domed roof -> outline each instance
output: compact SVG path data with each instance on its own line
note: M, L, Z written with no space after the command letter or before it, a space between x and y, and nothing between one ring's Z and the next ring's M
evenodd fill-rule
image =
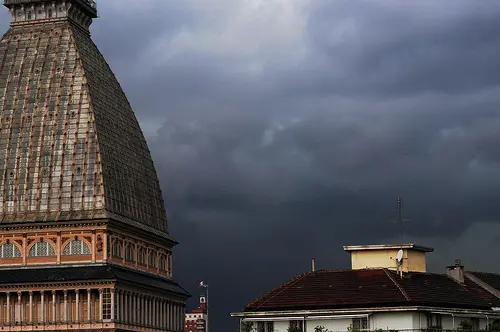
M12 25L0 42L0 223L83 220L109 218L149 231L170 239L162 194L154 165L147 144L133 110L112 71L84 28L91 24L79 15L83 23L79 24L71 19L55 19L38 10L39 19ZM15 7L10 13L15 16Z

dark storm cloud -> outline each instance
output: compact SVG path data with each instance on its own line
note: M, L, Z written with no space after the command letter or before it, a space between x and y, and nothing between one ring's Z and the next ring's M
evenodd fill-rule
M405 196L405 215L410 219L405 225L406 239L437 246L429 267L438 270L459 256L473 268L488 267L473 243L481 241L498 246L498 238L485 238L489 228L496 224L500 213L496 200L500 193L498 163L498 85L499 25L496 19L500 6L474 7L465 2L454 2L454 7L428 3L420 7L393 7L374 2L337 2L325 1L308 4L304 34L295 46L301 55L290 60L284 53L269 57L270 51L250 55L257 64L254 70L247 70L250 61L246 55L218 54L202 49L184 49L175 53L168 49L176 43L165 43L165 61L154 72L128 84L137 109L144 109L164 123L150 139L170 213L171 229L181 242L176 260L180 280L192 285L199 279L208 279L212 286L213 323L219 328L231 328L227 312L241 309L244 303L295 274L308 270L311 256L317 257L320 268L348 268L348 255L341 251L344 244L397 241L398 228L395 224L395 196Z
M423 1L402 5L395 1L268 0L263 2L230 0L140 1L115 0L101 3L101 19L95 22L92 34L128 94L147 135L162 185L172 234L181 242L175 253L174 277L197 296L196 282L206 278L211 288L212 328L228 331L235 327L228 312L240 310L246 302L310 267L310 257L316 256L319 268L348 268L349 256L342 252L342 245L399 241L394 199L401 194L405 200L405 239L436 247L429 264L436 271L459 257L472 269L488 269L489 256L483 251L499 249L500 152L497 146L500 139L500 65L500 6L497 2L445 1Z

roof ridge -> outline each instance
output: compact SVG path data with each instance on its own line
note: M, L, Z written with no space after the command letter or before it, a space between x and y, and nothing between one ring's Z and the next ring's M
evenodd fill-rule
M388 270L384 268L383 270L388 277L394 284L399 290L406 299L407 301L411 301L411 299L410 297L403 288L391 274Z
M295 276L295 277L280 285L272 289L268 292L261 296L255 299L248 304L247 303L246 307L250 307L253 304L263 299L267 296L271 295L273 292L277 292L271 296L255 308L254 309L254 310L259 308L263 306L266 302L270 300L279 294L287 288L304 277L309 274L311 274L311 272L304 272L306 273L299 274Z

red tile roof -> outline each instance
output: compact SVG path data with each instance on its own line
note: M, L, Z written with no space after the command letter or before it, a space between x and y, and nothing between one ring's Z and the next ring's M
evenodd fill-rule
M500 274L481 272L468 272L470 273L477 278L488 284L490 286L494 288L498 291L500 292Z
M405 273L402 278L395 272L384 269L364 269L362 270L344 270L340 271L322 270L302 274L249 303L245 308L245 311L263 311L305 309L348 308L358 308L388 306L399 306L420 305L440 307L451 307L489 309L493 306L500 306L500 300L468 279L463 286L446 275L425 273Z

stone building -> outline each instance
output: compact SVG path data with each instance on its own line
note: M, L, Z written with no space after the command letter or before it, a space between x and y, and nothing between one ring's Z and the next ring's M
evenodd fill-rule
M146 142L130 104L110 68L90 37L89 27L97 15L97 6L94 0L3 0L11 15L11 26L0 42L0 327L2 331L57 330L180 331L184 329L185 304L189 294L172 279L172 249L178 243L169 235L166 213L156 171Z

